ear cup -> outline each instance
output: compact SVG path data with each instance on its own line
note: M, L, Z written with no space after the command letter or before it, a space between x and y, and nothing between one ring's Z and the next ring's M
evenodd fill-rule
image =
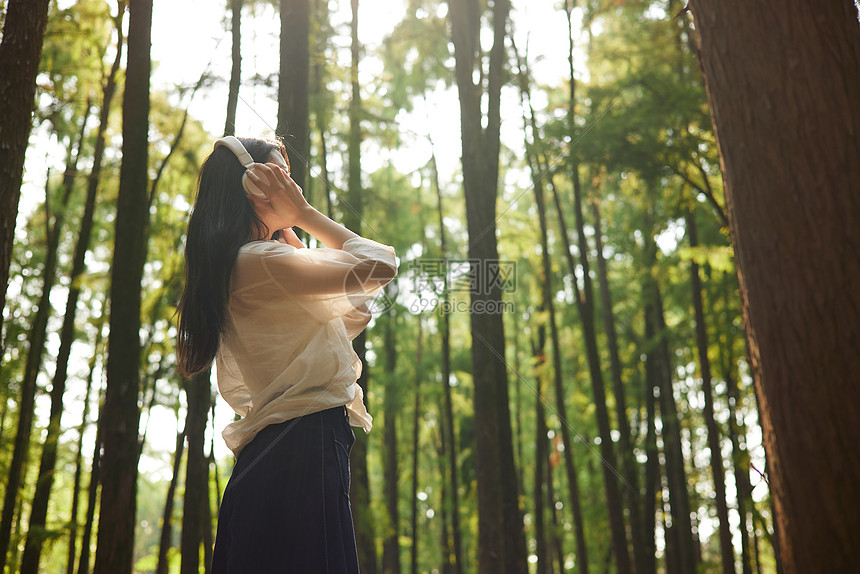
M247 170L242 178L242 183L244 188L247 193L265 199L266 197L263 191L259 189L252 180L248 176Z

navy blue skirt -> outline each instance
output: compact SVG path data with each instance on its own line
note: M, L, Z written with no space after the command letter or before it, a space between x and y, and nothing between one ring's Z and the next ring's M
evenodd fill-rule
M337 407L265 427L240 453L225 491L219 514L212 566L212 574L279 573L359 573L358 560L349 497L349 454L355 439L343 407Z

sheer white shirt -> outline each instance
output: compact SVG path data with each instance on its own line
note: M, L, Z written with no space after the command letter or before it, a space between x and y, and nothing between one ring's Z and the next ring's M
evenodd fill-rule
M298 248L275 241L255 241L241 246L232 272L228 322L216 358L217 381L220 394L241 419L228 425L223 432L225 443L237 455L265 426L345 404L351 425L370 431L373 421L364 404L362 389L355 383L362 371L362 364L350 343L367 325L371 318L369 303L397 273L397 265L394 248L357 236L346 241L341 249L319 248Z

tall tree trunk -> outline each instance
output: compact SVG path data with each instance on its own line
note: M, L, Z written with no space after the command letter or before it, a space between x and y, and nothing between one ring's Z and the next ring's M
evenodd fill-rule
M588 573L588 562L583 520L581 510L577 473L575 466L573 444L568 423L562 373L559 337L554 307L551 267L548 246L546 210L544 196L544 183L541 174L550 172L547 163L537 152L527 152L527 158L532 175L537 209L540 223L543 285L542 290L543 306L548 312L553 348L553 356L554 388L557 400L557 413L561 423L561 433L565 454L565 464L572 510L577 548L577 563L584 574ZM517 55L519 73L518 77L523 108L529 112L524 115L524 134L530 127L534 140L532 146L537 150L540 146L539 132L531 106L530 81L527 63L524 57ZM566 226L552 175L549 178L561 226L564 248L568 258L569 270L574 274L574 267L567 235ZM574 281L575 299L580 300L578 287ZM526 150L531 146L526 141Z
M12 253L25 156L32 124L31 120L36 86L35 81L40 60L50 0L9 0L7 4L0 51L0 124L0 199L0 314L5 307L5 299ZM0 545L0 571L5 563L6 543Z
M745 426L743 422L743 416L738 412L741 408L739 394L738 381L734 372L732 352L729 348L727 361L723 368L727 392L729 415L729 435L732 446L732 456L733 470L736 486L741 544L741 562L743 574L752 574L752 554L750 546L750 533L749 529L751 514L750 510L753 503L749 477L748 454L740 439L745 437ZM725 347L730 347L728 342Z
M790 10L775 12L763 6L735 0L720 2L693 0L691 4L724 178L729 220L770 473L770 482L781 538L780 551L785 572L849 571L856 562L856 540L860 539L860 512L847 512L860 498L860 389L855 381L860 365L858 326L860 322L860 228L857 224L860 196L853 191L860 176L860 73L860 34L857 7L851 0L812 4L796 2Z
M362 108L360 90L358 82L358 69L360 57L360 47L358 37L358 0L351 0L351 97L349 109L348 178L347 199L343 215L343 222L346 227L361 235L363 208L363 194L361 178L361 143L362 139L361 118ZM363 569L373 572L377 571L377 556L374 531L374 520L370 505L370 491L367 458L368 437L359 432L351 454L352 479L350 486L350 497L352 505L358 553ZM363 366L362 372L357 382L364 391L365 401L368 396L369 369L366 360L366 331L362 331L353 341L353 347Z
M535 552L537 560L535 573L540 574L547 574L552 572L551 558L547 549L546 532L546 521L544 515L546 502L544 495L546 481L545 476L547 456L547 429L542 392L542 380L545 376L547 366L545 352L545 326L541 324L538 328L538 341L534 346L535 371L537 375L535 379L535 451L533 492Z
M459 474L457 461L458 443L454 422L452 394L450 382L451 375L450 322L450 297L447 265L445 265L442 285L441 336L443 410L442 441L448 459L447 464L448 476L442 478L449 481L449 491L446 500L451 517L451 532L453 551L453 574L461 574L463 568L462 555L462 539L460 525L459 494ZM432 183L436 194L439 225L439 243L441 256L446 262L448 257L441 189L434 145L431 139L431 161Z
M567 424L561 423L561 429L567 478L570 498L574 520L575 537L577 546L577 563L582 573L587 574L588 568L587 548L585 539L584 524L579 497L578 479L574 459L573 441ZM575 266L569 242L566 224L561 206L559 195L552 176L550 174L550 185L559 222L562 241L570 275L575 278ZM565 400L566 394L560 383L560 379L556 379L556 395L558 416L563 421L568 421ZM536 195L539 215L545 210L542 195ZM577 283L574 279L572 283L574 291L574 299L581 300L581 294Z
M421 422L420 410L421 404L421 397L420 386L423 375L422 363L423 357L423 337L421 315L417 316L418 324L418 331L416 347L416 377L414 394L412 438L412 460L411 469L412 473L411 484L410 515L410 530L412 541L410 552L410 574L418 574L418 539L417 508L419 457L419 433Z
M646 288L646 294L653 302L649 307L655 332L656 340L650 342L654 347L656 372L660 394L660 417L664 447L665 465L672 519L672 530L674 534L677 554L677 573L695 572L696 565L697 545L694 540L692 529L690 502L683 456L679 417L673 391L671 362L661 295L655 279L651 277Z
M188 410L186 420L187 452L181 540L181 574L198 574L200 562L200 547L203 540L203 517L204 504L209 495L208 467L204 450L206 428L211 398L210 370L208 369L187 380L186 387Z
M71 347L75 334L75 323L77 302L80 291L80 277L84 269L84 258L88 249L94 208L94 198L87 197L85 212L82 218L75 251L69 291L61 333L61 340L50 395L51 403L48 428L44 440L35 492L32 501L26 542L20 570L21 574L37 574L38 570L46 522L49 501L53 483L66 382L67 368ZM77 164L84 138L86 125L91 106L89 98L84 112L73 158L68 164L64 177L64 187L68 188L64 196L69 196L77 174Z
M73 484L73 491L70 514L69 527L69 539L67 557L66 574L74 574L75 562L77 553L78 515L78 510L80 502L80 488L83 471L83 453L84 437L88 421L90 399L96 364L101 351L105 314L96 321L96 339L93 346L93 354L90 358L83 409L76 450L75 469Z
M612 548L618 573L632 572L630 560L620 492L616 472L617 463L612 438L596 336L594 312L594 298L589 269L589 252L584 231L584 221L582 209L582 195L578 159L570 158L570 174L574 191L574 213L576 220L579 254L583 280L582 297L576 297L576 305L582 326L596 415L601 442L600 446L603 476L612 541ZM576 133L576 82L573 63L574 45L571 2L564 0L568 26L569 95L567 121L570 134ZM573 282L578 281L572 267L571 278ZM627 488L634 488L628 483Z
M132 566L136 504L136 487L138 456L138 396L140 376L140 318L141 284L146 248L146 230L148 219L148 148L150 64L152 0L131 0L130 7L127 66L123 108L123 152L117 210L114 257L111 272L110 332L108 341L107 384L103 415L104 467L95 568L94 574L130 574Z
M603 254L602 225L598 200L591 201L594 230L598 281L602 307L602 317L607 339L616 416L618 423L619 438L618 442L622 476L627 483L627 488L622 489L629 511L635 570L637 574L654 574L656 566L645 538L644 524L640 512L640 498L638 470L634 452L626 405L626 394L622 378L613 305L609 287L606 261Z
M656 406L655 391L659 391L659 379L656 352L654 348L656 337L654 322L653 304L646 289L644 295L644 337L647 347L645 363L644 394L646 413L646 424L645 451L647 458L644 471L644 489L642 518L643 522L643 542L644 552L649 559L644 572L657 573L656 553L657 497L663 492L660 480L660 468L656 426ZM667 548L665 553L667 557L671 549Z
M65 173L63 180L63 190L60 207L56 210L51 225L49 204L50 192L48 187L50 175L47 179L45 207L46 211L46 253L42 281L42 290L31 328L28 334L28 345L24 375L21 384L21 396L18 409L19 414L12 458L9 467L2 516L0 520L0 572L4 567L9 546L14 515L28 458L34 414L37 379L41 369L45 348L47 325L51 313L50 294L57 277L59 242L70 196L73 189L73 181L83 136L78 141L70 143Z
M77 574L90 574L90 563L91 543L97 499L101 483L102 458L103 412L103 397L99 397L99 409L97 417L97 426L96 435L92 458L92 463L88 488L87 511L81 541L81 551L78 564Z
M172 476L168 487L163 510L156 570L156 574L168 574L169 565L168 558L168 552L172 545L173 533L173 519L175 494L178 483L188 426L188 419L187 414L183 430L177 432L172 471Z
M116 77L120 66L124 42L122 22L125 14L125 2L119 2L117 14L113 18L117 35L116 56L103 86L100 114L93 156L93 162L87 184L87 196L84 217L85 221L90 208L91 198L93 206L97 195L106 141L105 136L116 86ZM77 505L73 502L72 522L73 526L70 538L67 574L73 574L75 555L75 538L77 531ZM91 478L98 486L98 454L100 450L100 435L97 439L93 459L94 463ZM88 564L89 550L89 534L86 538L86 546L82 545L80 562ZM89 501L87 526L91 529L95 500L94 495ZM94 352L94 357L98 355L103 324L99 323L97 342ZM72 287L79 289L79 278L81 273L73 274ZM77 496L78 469L76 469L75 501ZM83 441L83 425L79 441L79 451ZM85 404L84 420L88 412ZM90 376L92 376L92 362ZM92 483L89 489L93 490ZM102 320L106 318L104 314Z
M291 167L291 177L300 187L304 187L307 180L308 170L309 126L308 120L309 106L309 48L310 4L309 0L280 0L280 56L278 102L278 123L276 131L278 136L282 136L287 149Z
M224 135L235 135L235 129L236 115L241 81L241 16L243 0L229 0L231 15L231 36L232 40L231 59L232 64L230 77L226 118L225 122Z
M507 574L527 572L526 554L522 517L518 502L517 476L513 456L503 320L501 313L502 287L495 281L487 285L486 276L491 274L489 267L498 264L495 215L495 204L498 192L500 108L500 93L504 78L504 45L510 4L508 0L498 0L492 5L493 43L490 51L486 93L475 81L474 76L480 50L480 4L475 0L465 1L449 0L448 5L455 60L455 73L459 95L462 141L462 161L469 240L468 256L477 275L486 278L472 288L470 293L473 306L496 312L470 313L472 368L474 391L474 414L478 517L478 574ZM487 113L485 117L481 110L482 95L486 95ZM487 127L481 128L485 118Z
M120 66L124 43L123 28L122 24L125 13L125 2L119 2L117 14L113 18L117 35L116 56L102 88L102 99L91 169L88 177L84 221L86 221L97 196L106 141L105 137L116 87L116 77ZM77 519L77 503L81 464L80 460L83 443L84 426L88 412L89 392L95 364L95 358L99 355L104 321L107 315L103 315L98 324L98 330L87 386L87 395L79 438L78 451L71 518L72 527L70 535L67 570L67 574L73 574L76 551ZM80 279L84 270L72 273L72 289L80 290ZM98 477L95 467L98 460L97 454L100 450L100 439L97 439L95 448L93 477ZM89 555L89 538L87 538L87 545L82 547L82 563L84 555ZM93 510L94 498L90 502L88 513ZM92 230L89 228L87 246ZM88 522L91 526L91 516ZM97 478L94 483L99 484Z
M728 507L726 498L725 475L721 450L721 434L714 415L714 407L710 360L708 354L708 339L704 313L704 307L701 280L699 274L699 265L692 259L690 266L692 298L694 308L696 341L702 378L702 389L704 397L704 416L707 429L711 468L715 491L715 502L719 524L719 532L723 574L735 574L734 553L728 516ZM691 248L698 248L698 236L694 213L690 211L685 218L689 243Z
M382 571L386 574L401 574L399 539L398 487L397 442L397 413L400 407L397 390L400 386L395 376L397 357L395 325L397 321L392 309L386 314L387 326L384 337L386 385L384 401L384 426L383 430L384 452L384 488L385 506L388 516L388 529L383 539L383 550Z

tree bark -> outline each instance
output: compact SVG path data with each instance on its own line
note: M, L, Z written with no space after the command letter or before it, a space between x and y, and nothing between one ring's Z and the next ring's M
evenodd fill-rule
M204 452L205 432L211 398L210 370L206 369L186 382L186 393L188 405L186 420L187 452L181 540L181 559L180 574L198 574L200 562L200 546L203 540L203 531L204 505L208 497L208 466Z
M362 227L363 205L363 188L361 180L361 143L362 139L361 118L361 98L358 80L358 69L360 57L360 47L358 37L358 0L351 0L351 97L349 109L348 176L347 199L342 218L344 225L360 235ZM358 553L362 568L371 572L377 572L377 556L374 529L374 519L370 505L370 491L367 458L368 437L362 433L358 434L350 456L352 474L350 492ZM357 382L364 391L365 401L369 398L369 370L366 360L366 331L362 331L353 341L353 347L363 366L362 372Z
M80 277L84 268L84 257L88 249L94 208L94 199L88 197L78 236L78 240L75 251L69 291L60 338L61 340L50 395L51 403L48 428L44 441L36 487L32 500L26 541L20 570L20 574L36 574L38 571L50 496L53 484L66 381L67 368L74 332L77 302L80 291ZM88 99L75 146L76 148L64 174L65 197L70 196L77 173L77 164L84 138L86 125L92 102ZM54 232L59 242L59 228ZM58 214L58 222L62 220Z
M96 322L97 333L93 348L93 355L90 359L81 423L78 430L79 432L76 451L75 468L73 483L73 491L70 514L69 527L69 539L67 557L66 574L74 574L76 554L77 556L78 511L80 500L80 488L83 471L83 450L84 436L88 422L90 398L97 359L101 351L103 335L103 326L105 318L103 314Z
M29 333L24 375L20 385L21 395L18 411L19 415L12 457L9 467L2 516L0 520L0 572L4 567L9 546L15 509L17 505L30 447L38 377L42 367L48 323L51 313L50 294L56 281L60 238L69 201L73 188L73 178L82 141L78 141L77 152L73 141L70 145L63 183L63 191L59 208L55 212L52 225L50 219L50 172L47 178L45 191L46 229L46 253L42 276L42 291Z
M231 36L232 40L231 59L232 64L229 85L227 111L224 131L224 135L235 135L235 126L239 92L241 84L241 16L243 0L229 0L231 12Z
M860 176L860 34L857 9L852 1L816 3L793 2L788 10L777 11L738 0L723 1L693 0L691 4L724 179L727 205L748 338L780 538L782 564L786 572L848 571L856 564L856 540L860 539L860 512L847 512L860 498L860 389L855 382L860 367L860 306L856 297L860 289L860 196L853 191Z
M734 553L728 515L728 507L726 498L725 475L721 450L721 434L714 415L714 404L710 360L708 354L708 339L704 313L704 306L701 280L699 274L699 265L692 259L690 266L692 298L694 310L696 341L702 378L702 389L704 397L704 405L703 414L706 424L712 476L715 492L715 504L718 518L722 568L724 574L735 574ZM690 248L698 247L698 235L694 212L689 212L686 217L686 226Z
M0 44L0 129L0 194L0 314L4 308L20 193L23 177L23 168L30 131L37 76L50 0L9 0L6 9L2 40ZM0 571L5 563L5 551L0 559ZM4 550L6 545L0 545L0 551Z
M447 464L448 476L443 478L449 481L449 491L446 501L451 517L451 544L453 548L453 558L452 573L461 574L463 566L462 555L462 539L460 525L459 494L459 474L457 462L458 442L454 422L452 395L450 380L451 376L450 313L450 297L447 267L445 264L442 288L442 317L440 330L441 338L443 409L442 442L448 459ZM447 245L443 212L441 188L436 160L435 149L431 140L431 155L432 183L436 192L440 251L443 260L447 261ZM451 557L446 558L446 565Z
M188 424L187 417L182 431L177 432L173 462L172 475L167 492L163 511L156 570L156 574L168 574L169 565L168 558L168 552L172 544L173 534L173 517L176 488L178 484L181 464L184 451Z
M423 356L423 337L421 315L417 316L418 324L418 331L416 349L416 376L414 396L412 436L412 458L411 469L412 473L411 484L410 515L410 531L412 539L412 545L410 551L410 574L418 574L418 540L417 507L419 459L419 433L421 422L420 410L421 402L420 384L422 379L423 371L421 367Z
M287 148L291 169L291 177L300 187L304 187L307 180L308 170L309 130L309 53L310 5L309 0L280 0L280 56L278 102L278 122L276 134L282 138Z
M622 489L629 513L635 572L639 574L654 574L656 567L645 539L644 524L640 512L640 498L638 470L632 440L626 405L626 394L622 377L612 299L610 293L606 262L603 254L602 225L599 206L596 199L590 203L594 221L595 243L598 281L602 307L602 318L607 339L616 416L618 421L619 441L619 454L622 475L628 486Z
M116 221L114 258L111 273L111 310L107 368L107 385L103 415L104 467L96 559L94 574L130 574L132 566L136 504L136 485L138 457L138 396L140 376L140 321L141 284L146 248L146 230L148 219L148 136L152 0L131 0L130 12L127 65L123 110L123 159L121 168Z
M497 312L470 312L472 368L474 391L475 448L478 503L478 574L507 574L527 572L526 553L521 512L519 507L516 469L514 464L505 355L504 325L501 310L502 295L500 284L483 280L477 282L470 293L473 306ZM499 260L496 236L495 205L498 191L500 107L500 93L504 78L504 45L510 4L508 0L498 0L492 5L493 41L490 53L486 92L473 78L477 63L481 63L479 38L481 8L477 1L448 0L449 19L454 50L456 80L458 88L462 138L462 161L469 240L468 256L475 274L482 275ZM486 95L487 113L485 117L481 110L482 93ZM481 128L484 118L487 128Z
M100 396L97 423L96 437L94 446L88 491L87 510L81 542L81 551L78 564L77 574L89 574L90 568L91 539L93 530L95 511L101 479L101 462L103 426L103 397Z
M397 441L397 413L400 407L397 395L398 382L395 378L397 357L395 324L396 320L391 309L386 315L387 327L384 337L386 385L384 403L384 419L383 438L385 455L384 460L384 488L385 506L388 516L388 528L383 540L383 549L382 570L384 574L401 574L399 539L398 486Z

